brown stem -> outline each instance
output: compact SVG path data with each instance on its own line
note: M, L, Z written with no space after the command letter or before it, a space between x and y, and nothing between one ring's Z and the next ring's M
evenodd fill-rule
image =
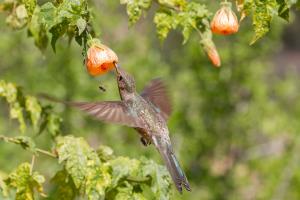
M35 161L35 155L32 155L32 158L30 168L30 175L32 175L34 165Z
M36 152L49 156L54 158L58 158L56 157L58 156L50 152L39 148L35 148ZM0 140L6 141L11 143L18 144L19 144L19 141L13 138L7 137L3 135L0 135Z

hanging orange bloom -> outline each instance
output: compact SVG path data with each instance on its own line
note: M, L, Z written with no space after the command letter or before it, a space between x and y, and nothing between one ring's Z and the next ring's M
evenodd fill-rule
M201 41L201 44L205 52L212 63L215 67L220 67L221 65L221 60L218 53L217 49L215 45L211 39L212 38L206 38Z
M221 66L221 62L218 52L216 48L211 47L206 50L207 55L211 61L214 66L219 67Z
M86 66L89 73L93 76L101 75L107 72L115 67L115 62L116 64L118 62L118 58L116 54L111 49L106 46L102 44L101 44L96 43L91 45L87 52L86 62Z
M211 28L212 32L218 34L227 35L232 34L238 32L239 26L238 20L237 17L231 8L231 3L227 2L222 2L221 4L221 8L217 11L211 23Z

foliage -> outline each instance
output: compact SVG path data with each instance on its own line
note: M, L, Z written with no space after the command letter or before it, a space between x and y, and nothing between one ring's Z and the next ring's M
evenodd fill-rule
M31 167L29 163L24 163L20 165L19 165L16 170L9 174L7 180L6 178L5 182L8 188L12 188L16 189L16 195L15 199L18 200L33 200L35 195L34 196L35 189L40 195L44 196L42 184L44 183L45 179L44 177L37 172L31 172Z
M40 133L46 129L50 134L54 136L59 134L60 128L61 118L51 111L52 108L48 106L42 106L36 98L28 95L24 95L19 87L12 83L8 83L4 80L0 80L0 97L4 97L9 105L10 109L10 115L11 119L17 119L19 123L19 129L23 134L26 130L27 126L25 122L30 121L30 123L33 127L36 132Z
M246 15L252 14L252 22L255 34L254 35L252 39L250 44L254 44L257 40L264 36L270 29L272 19L276 16L278 16L287 21L289 21L290 12L290 8L293 4L293 1L281 0L247 0L243 1L240 1L239 7L240 5L241 11L241 12ZM296 3L295 0L294 3Z
M34 38L36 46L42 50L45 50L48 44L49 38L51 38L51 46L55 52L55 44L60 37L67 35L70 41L75 37L76 41L81 45L86 43L87 36L92 30L89 20L90 20L90 15L86 0L70 0L47 2L41 5L38 5L36 0L6 0L0 4L0 10L7 12L6 24L15 29L27 28L29 36Z
M14 29L18 29L27 28L29 36L34 38L35 43L37 47L44 51L48 44L49 38L51 38L51 45L54 51L57 40L66 34L70 41L74 38L79 45L83 45L83 55L85 55L87 41L91 38L91 35L95 35L91 22L91 14L86 0L65 0L49 2L39 5L36 0L5 0L0 5L0 12L7 12L6 23ZM158 37L163 41L171 30L179 28L183 36L183 44L187 42L194 29L200 35L200 43L205 50L206 46L203 45L203 41L208 40L212 43L210 27L209 23L212 12L208 10L204 3L190 2L183 0L120 0L120 4L125 4L129 18L130 25L135 24L140 18L143 12L149 10L152 4L156 3L158 7L153 20L156 25ZM241 19L248 15L252 14L252 21L255 34L252 39L250 44L254 43L269 31L271 22L274 16L278 16L288 21L289 17L290 7L294 4L299 4L299 1L276 0L259 1L253 0L237 0L237 9L241 14Z
M146 81L158 76L164 77L169 85L174 106L174 112L168 124L176 153L185 170L192 187L192 193L171 195L173 187L165 167L157 164L147 158L158 159L158 155L154 148L143 148L136 135L131 129L98 122L82 116L81 113L60 105L50 106L31 95L24 95L24 89L4 80L9 80L23 86L32 95L44 91L65 100L87 99L96 101L103 100L119 99L113 76L109 75L96 79L90 79L82 68L82 59L79 55L82 47L71 44L67 49L59 44L56 55L43 50L44 58L24 37L27 31L38 45L45 49L44 42L52 39L53 35L51 27L44 27L52 19L45 16L54 16L53 9L57 13L64 1L43 1L38 4L18 0L14 10L8 2L1 3L0 10L7 14L9 26L20 31L11 31L4 29L0 33L1 38L0 89L0 132L6 135L0 135L0 199L13 198L20 189L27 194L29 198L64 199L93 198L117 199L211 199L300 199L299 189L300 177L298 168L299 162L299 124L297 120L300 116L299 75L286 63L283 67L272 64L282 58L286 52L278 49L283 25L276 15L287 19L287 6L290 10L295 4L299 6L299 1L238 1L240 16L246 15L251 17L241 22L240 33L226 38L217 36L214 41L219 45L219 51L223 58L223 67L217 70L211 68L199 52L199 39L206 37L212 40L209 24L212 13L218 6L214 1L202 1L163 0L157 1L125 1L129 15L134 14L129 21L134 23L148 11L154 20L159 37L165 39L171 30L181 30L181 36L176 32L170 35L162 47L153 36L153 22L147 19L133 27L134 31L126 31L125 12L117 12L122 8L113 1L94 1L92 6L100 10L91 17L89 9L82 9L89 13L87 18L82 14L70 12L73 17L64 19L65 23L59 23L68 30L71 26L76 40L81 32L81 39L77 40L83 44L89 33L93 35L91 23L99 25L103 28L101 37L107 41L120 56L124 68L135 76L138 90L145 85ZM265 40L250 47L247 44L251 38L259 39L271 29ZM15 183L9 185L6 180L17 172L24 182L16 184L19 179L9 179ZM34 179L32 173L45 177L44 192L38 193L43 179ZM99 93L97 83L103 84L107 90ZM68 31L57 31L60 39L63 35L68 35ZM31 164L27 163L32 155L37 160ZM186 43L182 46L182 34ZM50 134L36 134L44 131ZM15 144L25 149L15 148ZM253 28L255 36L250 35ZM61 112L62 118L55 113ZM71 133L75 136L63 136ZM110 145L114 150L102 144ZM293 30L300 26L295 24ZM266 8L262 3L268 3ZM139 158L143 154L146 158ZM18 165L17 169L11 172Z

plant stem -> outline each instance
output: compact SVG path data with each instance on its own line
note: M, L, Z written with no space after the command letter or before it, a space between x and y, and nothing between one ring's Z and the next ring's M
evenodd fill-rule
M181 10L181 8L169 5L165 4L162 4L157 1L157 0L153 2L157 3L159 6L160 6L171 9L175 11L180 12Z
M143 183L149 181L149 178L148 177L146 178L132 177L130 176L126 178L126 180L139 183Z
M0 140L2 140L10 143L19 144L19 141L14 138L3 136L5 135L0 135ZM35 148L36 152L49 156L54 158L58 158L56 157L58 156L46 150L41 149L39 148Z
M35 155L32 155L32 157L30 169L30 175L32 175L34 165L35 161Z
M42 149L36 148L36 150L37 152L51 157L56 158L57 158L57 155L50 152Z

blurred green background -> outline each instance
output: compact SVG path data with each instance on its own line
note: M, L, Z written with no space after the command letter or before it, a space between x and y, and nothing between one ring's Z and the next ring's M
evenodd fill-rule
M250 21L244 20L238 34L230 36L214 36L222 61L222 68L214 68L203 53L197 35L192 36L187 45L182 45L182 36L177 32L172 32L164 43L160 42L156 36L152 18L154 13L150 10L146 17L129 29L125 8L119 5L119 1L94 1L93 5L95 26L103 43L109 46L118 54L121 65L135 77L139 92L152 78L163 77L169 88L173 106L173 113L168 123L174 148L192 186L192 192L181 195L175 192L174 199L270 199L274 200L287 199L300 199L300 159L299 155L300 147L300 76L300 15L292 14L292 21L289 25L278 19L274 20L270 34L252 46L248 45L253 33ZM34 45L32 39L27 39L26 31L12 31L4 25L4 16L0 17L0 79L14 82L23 87L26 93L34 95L42 92L67 100L115 100L120 99L113 72L97 78L88 76L84 65L80 47L74 42L68 47L67 40L58 42L56 54L50 48L43 54ZM91 146L96 147L100 144L111 146L117 154L137 158L145 156L161 163L161 159L153 146L147 148L142 145L136 132L130 128L103 123L95 120L74 109L53 103L54 108L63 118L63 133L86 137ZM7 173L18 164L24 161L30 161L30 153L23 151L20 147L0 142L0 170ZM12 136L19 134L16 122L8 119L8 108L4 102L0 100L0 134ZM54 168L59 168L54 160L40 156L36 165L48 178L53 176ZM35 137L41 147L50 148L50 136L45 134ZM103 92L97 88L103 85L107 91ZM50 103L42 100L45 104Z

